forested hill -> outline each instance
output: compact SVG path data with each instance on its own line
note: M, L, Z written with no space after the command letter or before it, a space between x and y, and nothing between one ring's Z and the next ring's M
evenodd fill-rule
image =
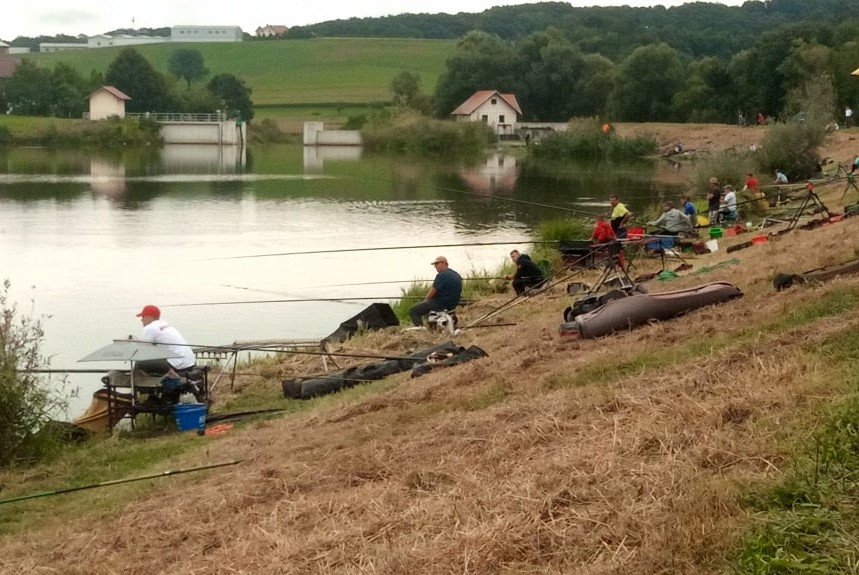
M574 7L565 2L549 2L492 8L480 13L436 14L407 14L375 18L354 18L324 22L303 27L292 27L286 38L333 37L390 37L447 39L458 38L473 30L483 31L507 40L515 40L552 27L556 28L573 44L586 53L599 53L613 59L626 56L637 46L663 42L695 57L708 56L729 56L752 45L762 32L802 20L818 20L838 22L859 16L855 0L770 0L745 2L741 8L706 2L694 2L671 8L659 6L650 8L612 7Z

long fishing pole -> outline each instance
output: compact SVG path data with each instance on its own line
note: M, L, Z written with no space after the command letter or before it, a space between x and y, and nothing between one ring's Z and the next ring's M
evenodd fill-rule
M15 497L0 500L0 505L25 500L51 496L91 489L116 485L150 479L175 475L240 464L243 460L232 461L190 468L166 471L159 473L144 476L100 482L86 485L36 493Z
M371 301L388 300L424 300L425 298L421 296L404 296L390 295L392 296L368 297L319 298L289 299L263 300L249 300L193 303L179 304L164 304L163 307L188 307L211 306L253 304L288 303L327 302L338 302L347 303L352 301L373 300Z
M314 250L272 253L237 256L231 256L205 259L201 261L212 261L256 258L281 256L310 255L372 251L399 250L412 249L455 247L488 246L500 245L531 244L544 244L557 243L557 240L545 241L540 241L525 239L510 241L480 242L413 245L389 246L335 249L327 250Z
M415 284L432 283L434 279L417 279L365 282L347 283L306 286L295 289L300 290L335 287L348 287L374 285L385 285L406 284L417 283ZM274 291L229 284L218 284L219 286L264 293L270 293L282 295L288 295L283 292ZM463 281L477 281L506 280L507 278L499 276L498 277L488 276L479 276L477 277L462 277Z

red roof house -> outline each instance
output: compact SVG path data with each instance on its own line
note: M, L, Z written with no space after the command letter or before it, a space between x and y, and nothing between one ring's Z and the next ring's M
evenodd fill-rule
M482 90L476 92L451 113L456 121L482 121L491 127L498 134L511 134L515 132L515 127L518 117L523 113L514 94L504 94L494 90Z

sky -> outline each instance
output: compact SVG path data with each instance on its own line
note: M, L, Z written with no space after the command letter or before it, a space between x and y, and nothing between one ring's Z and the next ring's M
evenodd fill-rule
M480 12L494 6L530 4L535 1L519 0L436 0L432 2L419 2L404 0L321 0L282 2L267 0L245 0L237 2L214 2L210 0L149 0L142 2L132 2L125 0L7 0L0 11L0 39L9 42L18 36L98 34L121 28L156 28L177 25L237 25L252 35L257 27L269 24L292 26L353 17L373 17L409 13L439 13ZM667 7L683 4L685 0L574 0L571 4L575 6L617 6L621 5L638 6L662 5ZM743 0L717 0L724 5L741 5Z

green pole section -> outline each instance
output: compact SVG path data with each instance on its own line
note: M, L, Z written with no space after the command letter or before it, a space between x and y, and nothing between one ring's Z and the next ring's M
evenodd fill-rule
M121 479L50 491L36 493L0 500L0 505L25 500L51 496L89 489L104 487L137 481L162 477L234 465L242 462L242 460L235 460L210 465L183 469L166 471L159 473L140 477Z

